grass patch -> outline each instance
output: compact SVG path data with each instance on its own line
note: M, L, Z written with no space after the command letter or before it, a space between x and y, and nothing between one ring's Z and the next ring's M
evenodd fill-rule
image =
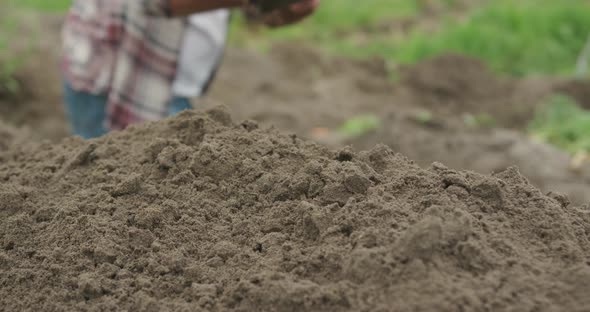
M578 55L583 48L590 33L590 10L586 1L547 1L543 0L514 2L500 0L475 12L465 23L457 24L451 23L436 35L416 34L396 51L392 51L398 61L413 63L430 56L450 51L462 53L483 59L494 69L500 72L518 76L528 74L570 74L574 73Z
M339 0L335 1L324 1L317 14L302 24L274 31L261 31L251 35L241 30L242 24L239 19L234 24L233 42L263 46L277 40L300 40L308 42L336 54L362 58L376 56L382 57L393 63L414 63L426 58L446 52L458 52L482 59L498 72L516 76L542 74L570 75L574 73L577 59L590 33L590 8L586 0L524 0L520 1L498 0L487 2L471 12L463 22L451 20L450 16L439 17L440 28L436 33L426 33L417 29L403 36L380 30L376 27L386 21L415 16L423 10L418 1L386 0L371 0L363 1ZM446 1L447 6L454 5L452 1Z
M539 111L530 125L529 130L532 136L540 141L552 144L574 154L582 152L590 152L590 112L579 107L575 101L566 96L561 95L557 95L550 98L544 106Z
M416 16L425 9L421 1L397 0L324 0L317 13L302 24L274 30L245 31L243 18L234 18L231 37L234 44L253 46L263 49L275 41L300 40L320 47L332 53L360 58L380 56L394 63L414 63L428 57L448 52L458 52L482 59L498 72L518 76L533 74L551 74L568 75L574 73L577 59L590 33L590 7L586 0L523 0L519 1L507 0L490 1L473 11L463 23L443 17L439 32L434 34L415 31L401 37L379 29L379 25L402 18ZM6 0L10 4L46 12L59 12L67 9L72 0ZM450 7L457 4L452 0L444 0L439 5Z
M316 46L335 54L361 58L379 56L393 63L414 63L445 52L458 52L482 59L498 72L516 76L542 74L570 75L574 73L577 59L590 33L590 6L586 0L519 0L497 0L484 2L469 14L464 22L452 20L450 16L439 17L439 31L430 34L416 29L408 34L391 33L378 27L403 18L418 16L425 9L423 1L395 0L324 0L316 14L301 24L274 30L260 29L254 32L246 30L243 18L237 16L232 24L231 42L237 45L258 47L263 50L275 41L300 40ZM4 0L9 4L45 12L61 12L67 9L72 0ZM438 1L439 7L450 8L458 4L453 0Z
M9 4L24 8L33 9L38 11L49 12L62 12L67 10L71 4L71 0L7 0Z
M270 32L270 36L276 38L281 38L319 40L331 39L338 36L339 33L357 30L361 28L369 30L373 26L382 21L388 20L393 18L411 16L419 12L420 9L416 1L398 0L365 0L362 3L356 0L338 0L336 1L324 1L316 13L306 22L298 26L285 28Z
M10 49L10 44L19 38L18 33L17 19L14 16L8 15L0 19L0 96L8 96L16 94L19 90L19 84L15 77L16 73L25 60L25 56L21 54L15 53ZM6 7L0 4L0 10L6 9Z
M355 0L324 0L316 13L303 23L273 30L259 29L253 32L246 29L244 19L236 14L232 24L231 39L233 44L260 47L264 47L275 41L298 40L320 45L322 47L337 53L351 55L341 50L347 49L352 52L345 43L350 37L345 33L353 33L361 29L368 32L380 23L395 18L408 17L417 14L421 9L418 1L398 0L368 0L360 2Z
M18 25L21 11L33 10L39 12L65 12L69 7L71 0L3 0L0 4L0 44L0 95L5 96L11 96L17 94L20 90L20 86L18 82L15 78L16 74L30 56L31 56L26 46L28 40L35 40L34 38L28 37L22 37ZM21 46L18 51L11 47L11 44L16 43Z

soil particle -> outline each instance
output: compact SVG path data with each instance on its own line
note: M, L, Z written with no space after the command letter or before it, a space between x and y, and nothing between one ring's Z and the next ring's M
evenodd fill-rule
M141 189L142 176L139 174L133 174L126 178L120 183L117 185L113 191L111 191L111 195L116 197L125 195L129 195L137 193Z
M334 151L296 138L246 124L234 124L222 108L204 113L186 112L177 117L115 133L89 143L70 138L56 145L32 144L28 147L7 149L0 170L0 306L12 311L16 310L241 311L419 311L523 311L586 311L589 304L590 215L587 208L569 205L565 196L554 193L545 196L514 168L488 176L450 169L438 163L425 170L383 145L359 154L349 149ZM45 170L70 166L67 172Z
M21 146L30 141L32 137L30 129L26 127L16 128L12 126L5 124L3 120L0 120L0 159L1 161L3 156L2 154L9 149L14 147Z

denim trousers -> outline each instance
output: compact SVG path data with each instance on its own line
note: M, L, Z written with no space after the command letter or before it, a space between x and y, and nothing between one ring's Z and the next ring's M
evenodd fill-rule
M64 99L66 111L68 116L73 134L83 138L88 139L99 137L109 132L105 126L107 115L107 95L97 95L86 92L78 91L73 89L67 81L64 85ZM192 109L191 101L185 97L174 97L168 105L168 116L172 116L188 109Z

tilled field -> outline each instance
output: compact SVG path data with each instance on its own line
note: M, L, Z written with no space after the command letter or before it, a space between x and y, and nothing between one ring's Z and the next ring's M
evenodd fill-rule
M490 176L455 170L436 162L424 169L382 144L360 154L347 149L334 150L270 130L260 130L255 122L233 123L225 111L216 108L205 113L186 112L176 118L136 127L92 141L67 139L58 144L40 143L23 144L0 154L0 305L4 310L165 311L225 310L248 311L462 311L587 311L590 301L590 207L569 205L567 198L555 192L545 196L514 168Z

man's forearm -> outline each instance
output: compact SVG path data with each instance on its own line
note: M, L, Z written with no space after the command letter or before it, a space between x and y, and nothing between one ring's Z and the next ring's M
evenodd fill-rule
M212 10L224 8L233 8L243 6L248 2L245 0L167 0L168 2L169 13L173 16L184 16L189 15L195 13L203 12Z

